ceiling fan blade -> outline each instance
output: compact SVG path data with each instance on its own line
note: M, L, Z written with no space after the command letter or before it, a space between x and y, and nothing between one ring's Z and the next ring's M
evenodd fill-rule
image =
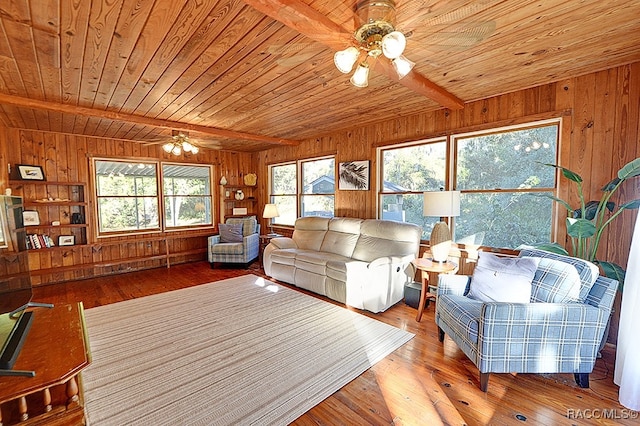
M257 10L277 21L298 32L335 50L343 50L352 40L352 34L348 30L337 24L319 12L308 5L300 1L274 0L244 0L245 3Z
M353 36L348 31L305 3L294 0L242 0L248 5L298 32L335 50L341 50L353 43ZM407 76L399 80L395 71L386 61L376 61L376 68L381 70L394 81L398 82L408 88L437 102L444 107L451 109L463 109L464 102L446 90L415 71L411 71Z
M465 106L463 101L440 86L436 84L421 74L413 70L400 80L397 74L390 62L384 59L375 61L375 68L377 72L386 74L388 78L401 84L417 93L421 94L435 101L445 107L454 110L461 109Z

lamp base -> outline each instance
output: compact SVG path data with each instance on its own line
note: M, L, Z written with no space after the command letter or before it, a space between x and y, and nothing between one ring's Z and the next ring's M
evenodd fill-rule
M432 230L429 242L433 261L443 263L447 261L451 247L451 234L448 226L445 222L439 221L434 226Z

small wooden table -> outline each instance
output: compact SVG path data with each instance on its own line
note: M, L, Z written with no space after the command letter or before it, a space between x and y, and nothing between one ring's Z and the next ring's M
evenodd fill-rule
M81 385L78 380L80 371L90 364L90 352L84 319L82 303L56 305L54 308L35 308L32 326L14 366L14 370L32 370L36 373L35 377L0 376L0 424L8 425L29 420L29 425L42 424L52 425L63 424L84 424L84 405Z
M272 234L260 235L259 238L260 243L258 260L261 267L262 267L263 253L264 250L269 243L271 239L281 237L284 235L276 234Z
M429 258L418 258L411 261L417 269L424 272L422 275L422 285L421 292L416 319L420 323L425 304L427 298L435 298L436 295L428 292L429 284L428 286L429 277L429 273L450 273L456 270L458 265L455 263L450 261L442 262L435 262Z

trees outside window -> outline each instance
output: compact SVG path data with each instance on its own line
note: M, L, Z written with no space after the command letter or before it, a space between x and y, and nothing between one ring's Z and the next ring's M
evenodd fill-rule
M270 166L270 201L278 206L279 217L272 219L272 223L293 226L297 217L314 216L333 217L334 213L335 183L335 159L331 157L302 160L294 163L280 164Z
M543 163L556 163L559 132L559 119L514 127L470 134L451 135L446 138L380 148L379 214L381 218L410 222L423 226L423 239L428 239L433 225L439 218L422 217L423 192L444 189L461 191L461 215L450 222L455 241L459 243L508 248L549 240L552 230L551 226L553 208L551 200L539 195L556 193L555 171Z
M162 176L157 168L161 165L156 162L94 159L98 226L98 236L116 233L129 233L154 231L179 227L190 228L198 226L211 226L213 222L212 213L211 174L211 166L171 164L162 164ZM159 207L163 199L163 210Z

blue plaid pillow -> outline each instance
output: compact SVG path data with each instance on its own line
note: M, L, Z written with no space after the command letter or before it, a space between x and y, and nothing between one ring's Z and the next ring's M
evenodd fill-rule
M524 258L524 256L546 258L557 260L573 265L576 269L580 277L581 283L579 298L579 302L584 302L589 294L592 287L599 275L599 270L596 265L588 261L578 258L556 254L542 250L530 248L521 249L519 256Z
M576 267L572 265L558 260L545 258L539 258L539 264L532 281L531 302L561 303L574 302L580 302L579 296L581 283Z

